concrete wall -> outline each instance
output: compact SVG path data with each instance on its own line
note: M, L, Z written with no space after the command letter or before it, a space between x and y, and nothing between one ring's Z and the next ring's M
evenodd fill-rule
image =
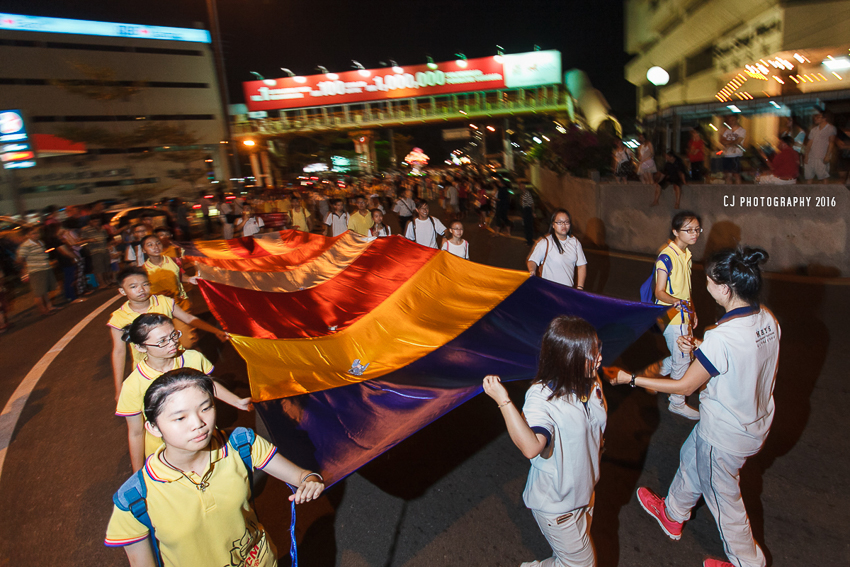
M850 191L842 185L802 185L790 186L701 184L685 186L680 207L693 210L702 216L704 234L692 249L696 261L701 261L716 250L741 243L762 246L772 257L765 267L767 271L797 273L833 277L850 277L850 230L847 225L850 208ZM534 166L530 170L531 181L550 208L564 207L571 212L574 228L585 247L654 255L670 234L670 220L675 213L672 187L662 193L659 206L650 207L654 188L640 184L597 184L590 180L564 176L560 178L553 172ZM776 206L781 198L799 200L796 206Z

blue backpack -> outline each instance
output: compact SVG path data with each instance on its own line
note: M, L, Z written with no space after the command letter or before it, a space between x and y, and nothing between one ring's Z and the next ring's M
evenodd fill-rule
M163 562L152 522L148 514L146 499L147 493L143 467L128 479L113 496L113 502L121 511L130 511L137 520L149 529L149 540L157 567L163 567ZM246 469L250 488L250 496L253 503L253 467L251 451L255 436L255 432L249 428L239 427L233 430L228 438L228 442L239 455ZM291 504L291 523L290 527L291 541L290 553L292 567L297 567L297 549L295 535L295 502ZM287 483L293 493L298 489Z
M656 264L658 260L661 260L667 270L667 282L666 286L669 294L672 292L672 286L670 282L670 274L672 270L672 261L668 255L662 253L657 258L653 266L652 272L650 276L640 287L640 301L644 303L655 303L655 297L654 293L656 281L655 279L657 272Z

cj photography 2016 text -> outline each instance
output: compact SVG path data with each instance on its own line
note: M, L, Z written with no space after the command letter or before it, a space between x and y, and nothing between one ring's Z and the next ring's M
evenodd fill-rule
M833 196L747 196L723 195L723 207L773 207L777 208L796 207L836 207L836 198Z

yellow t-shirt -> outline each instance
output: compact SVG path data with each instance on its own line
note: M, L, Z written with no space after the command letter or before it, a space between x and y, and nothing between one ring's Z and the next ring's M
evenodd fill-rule
M149 259L145 262L143 266L147 272L151 286L151 293L165 296L181 300L186 298L186 293L182 285L180 277L180 267L172 257L162 256L162 263L158 266Z
M147 364L146 359L139 362L123 383L116 410L115 415L123 417L127 417L141 414L144 409L144 397L152 382L164 373L153 369ZM181 368L192 368L209 375L213 372L214 368L213 364L199 352L194 350L187 350L173 360L173 365L169 370ZM151 455L162 443L161 439L150 434L145 430L145 456Z
M369 230L374 224L371 214L363 215L358 211L351 214L349 219L348 228L353 231L365 236L369 236Z
M275 202L275 206L278 212L285 213L291 211L291 204L290 200L286 199L281 199L276 201Z
M109 327L117 328L120 332L142 314L130 309L129 301L113 312L107 324ZM160 295L151 295L149 299L149 306L146 313L156 313L165 315L172 319L175 303L174 299ZM134 366L140 362L145 355L130 345L130 350Z
M292 227L297 230L306 232L310 232L307 219L312 215L308 212L302 207L298 212L290 209L289 214L292 223Z
M672 271L669 277L669 283L664 289L676 299L691 300L691 287L692 255L689 249L682 251L672 241L658 255L665 255L671 259ZM690 324L690 316L685 311L683 320L682 312L678 311L676 316L672 318L669 325ZM662 260L658 259L656 263L656 271L661 270L666 273L667 269ZM655 299L656 304L663 305L671 305Z
M147 490L146 502L149 516L157 538L165 567L210 566L237 565L247 567L273 567L277 565L276 552L249 502L249 484L245 467L238 453L226 443L226 433L217 429L210 443L211 463L202 476L192 472L185 473L198 485L205 476L209 486L202 492L182 473L166 465L161 459L164 445L146 460L143 474ZM112 547L120 547L146 540L150 531L131 514L115 507L107 528L105 544ZM277 449L262 437L257 436L252 447L252 461L255 469L262 469L270 462Z

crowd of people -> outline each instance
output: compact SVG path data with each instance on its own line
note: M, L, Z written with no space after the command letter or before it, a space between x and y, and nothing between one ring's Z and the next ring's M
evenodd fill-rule
M664 161L659 164L656 160L656 151L651 140L643 133L638 133L636 155L621 140L617 143L612 156L612 170L618 183L626 183L631 177L656 188L652 206L657 205L662 188L672 186L675 193L675 207L679 208L682 186L688 183L703 183L707 181L707 172L716 172L719 180L729 184L741 184L744 171L743 159L747 150L747 131L740 123L736 114L724 118L715 142L699 127L692 128L682 156L669 149L664 155ZM777 133L775 145L756 147L750 153L750 174L756 184L795 184L799 181L828 183L832 181L850 185L850 133L835 127L833 114L818 110L812 115L813 126L807 131L801 128L793 116L783 117L781 131Z
M125 417L132 476L117 493L105 544L123 547L132 565L226 564L235 558L253 565L275 565L275 551L251 506L253 470L263 470L293 486L292 501L299 504L319 497L325 486L320 472L304 469L280 456L274 446L250 430L223 431L216 428L215 398L242 411L253 411L251 398L238 396L215 379L213 363L195 348L197 329L228 342L229 334L193 315L186 288L197 283L173 234L189 235L189 224L144 215L122 233L112 234L96 211L73 211L64 222L49 222L33 227L18 252L38 308L47 315L54 309L49 293L55 282L51 261L59 260L66 297L75 301L96 286L115 285L126 300L108 319L117 416ZM693 335L698 322L692 301L690 249L702 234L700 215L683 210L672 218L669 238L653 266L652 302L669 307L663 332L670 356L634 373L615 368L603 369L607 381L669 394L669 411L697 423L681 451L679 469L665 499L641 486L636 499L671 539L678 539L694 505L703 496L716 521L730 562L708 559L706 566L764 566L764 555L753 538L737 479L740 468L763 444L773 418L772 394L778 355L779 325L759 300L761 264L768 258L764 250L747 248L717 253L706 266L708 292L726 314L698 340ZM551 558L523 566L596 565L590 532L607 412L600 376L602 346L592 325L578 317L558 316L542 338L538 369L520 413L496 375L484 378L483 390L497 402L512 440L532 464L522 498L554 551ZM511 193L506 183L473 173L455 172L417 179L393 178L362 180L345 187L337 184L227 199L221 194L206 203L220 212L221 236L252 237L282 226L337 237L349 230L371 239L399 234L420 244L469 260L469 242L464 239L464 221L493 222L492 236L510 232ZM572 231L573 219L566 209L552 212L545 235L535 241L533 194L521 181L516 186L530 251L525 266L529 274L582 291L587 277L587 257ZM208 211L204 213L203 235L217 234ZM686 397L701 389L699 409L687 404ZM437 201L445 212L445 222L429 214ZM202 521L205 529L185 529ZM642 174L655 174L647 164Z

